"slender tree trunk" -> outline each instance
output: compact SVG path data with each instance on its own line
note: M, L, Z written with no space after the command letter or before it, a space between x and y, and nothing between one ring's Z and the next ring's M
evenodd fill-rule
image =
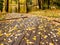
M41 9L41 0L38 0L39 9Z
M7 0L6 8L6 12L8 12L9 8L9 0Z
M18 0L18 12L20 12L20 1Z
M50 7L50 0L48 0L48 10Z
M30 12L29 11L28 6L28 0L26 0L26 13Z
M40 9L44 10L45 9L44 5L44 1L46 0L41 0L41 2L42 8Z

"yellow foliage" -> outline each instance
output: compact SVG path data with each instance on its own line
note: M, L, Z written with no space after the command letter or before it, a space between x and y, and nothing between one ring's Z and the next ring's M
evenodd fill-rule
M16 30L17 29L17 25L16 24L12 30Z
M4 35L2 34L1 32L0 36Z
M31 39L36 40L36 36L35 36Z
M41 32L38 32L38 34L41 34Z
M6 41L5 37L4 40L5 41Z
M27 1L25 0L20 0L20 3L25 3Z
M18 32L22 31L20 30L16 31Z
M54 43L49 43L49 45L54 45Z
M0 45L4 45L2 42Z
M32 30L31 27L29 27L25 30Z
M33 44L33 42L27 42L27 44Z
M44 37L46 40L47 36L47 35L45 35Z
M32 27L32 29L35 29L35 27Z
M10 33L4 34L7 36L8 37L12 34Z
M3 35L1 29L0 32L0 36L2 36Z
M58 30L57 35L60 35L60 31L59 32Z
M60 31L60 28L57 29Z
M24 37L25 40L28 40L26 39L28 38Z
M26 41L29 42L28 38Z
M35 31L32 32L35 33Z
M43 29L43 26L40 26L37 28L42 29Z
M12 1L12 4L16 4L16 2L14 1Z
M24 5L22 6L20 6L20 12L24 13L25 11L26 13L26 6Z
M25 30L31 30L35 29L35 27L29 27Z

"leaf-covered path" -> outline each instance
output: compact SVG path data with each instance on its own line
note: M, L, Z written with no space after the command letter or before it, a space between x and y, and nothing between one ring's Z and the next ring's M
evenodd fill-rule
M48 19L36 16L24 17L25 16L15 19L8 20L0 21L0 45L60 45L60 25L52 24L52 21L48 20Z

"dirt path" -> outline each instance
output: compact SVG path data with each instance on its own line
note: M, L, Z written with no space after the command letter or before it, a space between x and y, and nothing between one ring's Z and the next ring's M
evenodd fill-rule
M52 23L52 21L47 19L47 18L40 17L36 16L29 16L27 17L23 15L22 17L20 14L20 17L16 19L17 18L10 19L6 18L9 20L6 20L0 21L0 45L4 44L5 45L60 45L60 24L56 24Z

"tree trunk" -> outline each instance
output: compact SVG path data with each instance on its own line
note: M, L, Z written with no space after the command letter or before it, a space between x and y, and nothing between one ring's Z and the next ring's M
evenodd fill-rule
M30 12L29 11L28 6L28 0L26 0L26 13Z
M50 7L50 0L48 0L48 10Z
M44 10L45 9L44 5L45 1L44 3L45 0L41 0L41 2L42 8L40 9Z
M18 12L20 12L20 1L18 0Z
M6 8L6 12L8 12L9 8L9 0L7 0Z
M38 0L39 9L41 9L41 0Z

